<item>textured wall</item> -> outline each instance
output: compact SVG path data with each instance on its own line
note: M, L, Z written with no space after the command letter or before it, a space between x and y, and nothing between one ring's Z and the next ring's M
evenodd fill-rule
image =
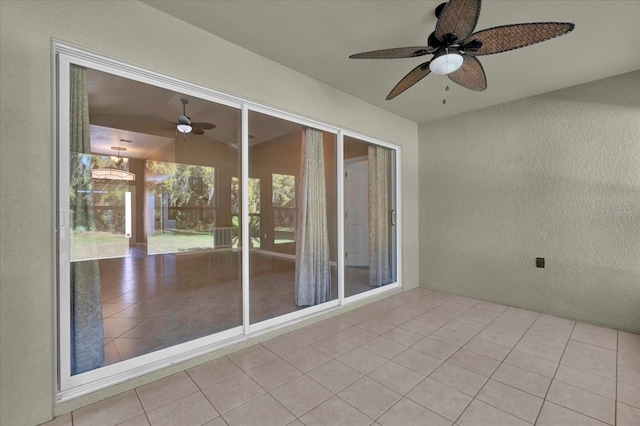
M55 337L55 237L54 233L55 191L55 142L53 138L53 95L52 38L200 85L235 94L400 145L404 148L403 178L404 224L418 223L418 192L417 125L379 109L330 87L208 34L138 2L80 1L0 1L0 86L2 94L0 112L2 125L0 129L0 236L0 376L0 424L13 426L35 424L50 419L55 409L56 342ZM409 288L418 284L418 235L407 225L404 236L404 284ZM142 383L138 380L81 398L76 404L87 403Z
M601 325L640 332L640 71L618 76L421 125L419 129L420 151L420 221L421 286L447 291ZM546 257L546 269L535 268L535 257Z

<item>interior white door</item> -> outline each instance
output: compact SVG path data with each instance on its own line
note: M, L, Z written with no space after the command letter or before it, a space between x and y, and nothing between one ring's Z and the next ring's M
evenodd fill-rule
M345 169L346 173L345 180L345 245L346 255L345 264L348 266L368 266L369 262L368 253L368 160L359 160L361 161L345 162Z

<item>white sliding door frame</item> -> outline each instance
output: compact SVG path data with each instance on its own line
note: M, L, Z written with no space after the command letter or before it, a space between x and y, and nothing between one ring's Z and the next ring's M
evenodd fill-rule
M57 218L56 227L58 251L57 289L58 293L57 321L58 329L58 402L66 401L225 347L326 312L348 304L384 293L401 287L401 203L400 172L401 156L400 147L314 120L258 104L105 57L54 41L53 45L56 86L57 90L54 121L56 125L54 130L57 147L56 173L57 177ZM76 375L71 375L70 262L69 197L69 140L70 120L69 70L71 64L75 64L238 109L241 113L241 197L242 221L242 325L217 333ZM253 324L250 317L249 223L248 198L249 160L249 111L257 112L290 121L336 135L337 229L338 299ZM395 182L397 213L397 248L396 257L397 269L396 282L346 298L344 292L344 136L352 137L391 149L395 152Z

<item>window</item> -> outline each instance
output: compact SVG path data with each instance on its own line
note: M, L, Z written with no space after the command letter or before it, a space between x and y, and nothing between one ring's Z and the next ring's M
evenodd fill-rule
M296 190L295 176L272 173L272 196L273 218L274 225L273 230L274 240L274 244L293 243L295 240L296 218L297 213L296 202Z

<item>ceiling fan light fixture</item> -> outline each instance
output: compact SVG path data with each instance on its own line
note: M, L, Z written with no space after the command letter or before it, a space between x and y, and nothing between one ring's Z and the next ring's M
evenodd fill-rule
M429 67L432 73L440 75L450 74L458 70L462 66L463 60L463 56L456 51L449 51L447 48L442 54L438 55L430 62Z
M177 130L181 132L182 133L190 133L192 130L192 126L188 124L183 124L181 123L177 125Z

